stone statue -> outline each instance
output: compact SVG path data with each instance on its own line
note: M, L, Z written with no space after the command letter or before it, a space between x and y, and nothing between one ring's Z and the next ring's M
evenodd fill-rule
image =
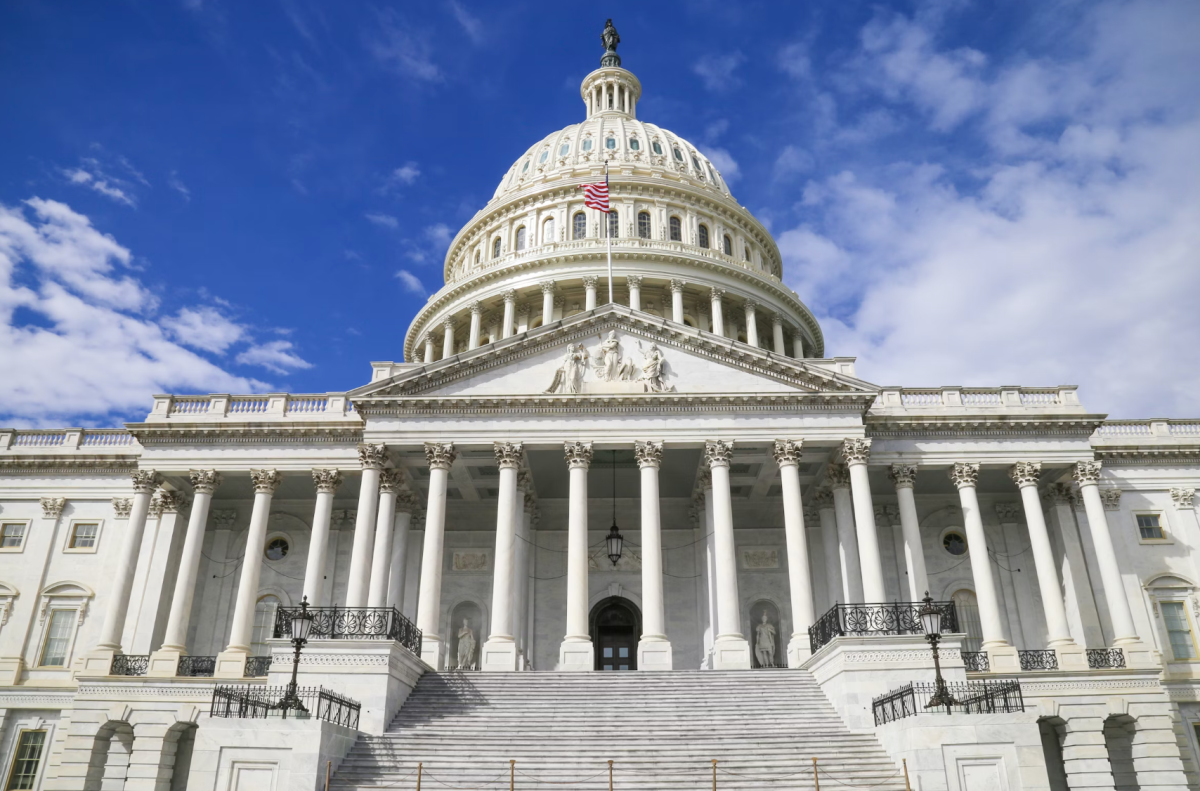
M657 344L652 342L649 348L643 351L643 357L642 370L640 378L649 392L673 392L675 388L664 383L664 357Z
M619 35L613 23L611 18L609 18L601 35L602 42L605 48L606 52L615 52L620 41Z
M605 381L632 380L636 373L636 367L631 359L621 357L622 349L614 331L610 331L607 339L603 341L596 356L598 361L595 365L595 373L600 380Z
M755 634L755 656L760 667L771 667L775 665L776 645L776 627L768 621L768 613L762 612L761 621L756 627Z
M560 366L556 371L554 378L546 393L581 393L583 380L587 369L590 356L583 344L569 346Z
M475 669L473 661L476 647L476 640L470 625L470 618L464 618L462 626L458 632L457 661L457 667L461 670Z

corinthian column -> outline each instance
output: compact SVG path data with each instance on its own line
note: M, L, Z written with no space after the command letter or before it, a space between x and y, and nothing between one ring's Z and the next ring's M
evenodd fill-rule
M722 298L724 293L724 289L713 287L710 292L711 312L711 331L715 334L722 336L726 336L726 331L722 309Z
M421 659L435 670L441 670L445 645L439 634L441 583L444 543L444 531L449 471L457 455L452 443L425 443L424 448L430 471L417 617L417 626L423 633Z
M193 501L181 555L163 642L159 650L151 655L147 676L172 677L176 675L179 657L187 653L187 634L206 525L213 493L220 484L222 476L214 470L193 470L190 474L193 490Z
M789 667L799 667L811 654L808 630L815 620L814 606L798 466L802 445L800 441L776 440L773 450L774 457L780 468L784 515L785 536L788 559L790 598L793 629L787 651Z
M502 339L510 337L514 334L515 312L515 308L517 293L514 289L509 289L503 293L502 297L504 302L501 335Z
M585 310L591 310L595 308L597 299L596 294L598 279L596 276L586 276L582 278L585 289Z
M837 521L832 491L820 488L809 500L817 511L820 522L823 550L823 558L826 569L827 594L830 607L840 602L849 601L843 588L841 554L839 546Z
M518 508L520 503L517 482L519 469L524 459L524 449L521 443L495 442L494 452L499 472L496 539L493 569L491 632L482 649L482 670L487 671L517 671L517 651L513 626L513 600Z
M880 603L886 600L885 586L867 467L871 443L869 439L853 438L843 441L842 451L850 473L859 560L862 571L863 594L867 603Z
M367 607L386 607L392 557L392 546L396 516L396 501L404 481L402 471L395 469L383 469L380 475L380 487L379 502L372 553L371 574L369 586Z
M671 670L673 666L672 648L666 634L659 486L659 472L663 451L663 442L639 441L635 443L635 455L640 471L642 563L643 630L638 646L638 668L642 670Z
M864 603L863 578L859 559L858 546L854 521L854 509L850 491L851 481L848 466L840 463L830 463L827 468L825 479L830 488L832 494L838 539L839 567L842 584L842 589L839 600L844 603Z
M629 308L640 311L641 307L640 292L642 280L642 276L638 275L628 275L626 279L629 291Z
M683 292L686 284L683 280L677 279L672 279L669 284L672 302L672 321L679 324L684 324Z
M416 496L410 491L401 489L396 496L396 513L386 606L392 607L403 614L405 607L405 596L409 531L417 504Z
M786 356L787 354L785 341L783 317L778 313L774 313L772 319L773 351L780 356Z
M434 362L435 346L435 341L432 334L427 334L424 340L424 358L423 362L426 364L430 364Z
M219 678L240 678L244 677L245 661L250 654L255 613L271 503L275 492L282 481L282 476L278 471L269 469L250 470L255 494L232 622L229 645L217 656L215 676Z
M469 330L468 349L472 350L480 346L481 324L483 308L481 301L473 301L470 306L470 321Z
M587 475L593 455L592 444L588 442L567 442L563 448L569 471L567 582L566 633L560 648L559 670L589 671L594 669L594 648L590 638L588 620L588 573Z
M358 446L358 453L362 471L350 566L348 573L345 606L349 608L359 608L367 606L370 576L381 472L387 457L386 446L363 443Z
M758 342L757 321L757 304L751 300L747 300L744 307L746 328L747 344L757 348L759 344Z
M554 280L547 280L540 283L542 294L542 321L543 325L549 325L553 322L554 300L556 285Z
M317 491L311 536L304 580L303 595L311 606L318 607L324 606L324 579L334 496L343 479L338 469L312 469L312 478Z
M888 475L894 486L897 494L903 539L908 581L907 591L911 602L920 602L929 588L918 517L915 504L914 487L917 470L916 465L893 464L888 471Z
M717 635L714 646L714 669L749 669L751 665L749 645L741 630L740 600L738 591L736 547L733 530L733 521L729 474L729 466L732 454L732 443L721 441L708 441L705 447L705 456L712 478L712 488L718 615Z

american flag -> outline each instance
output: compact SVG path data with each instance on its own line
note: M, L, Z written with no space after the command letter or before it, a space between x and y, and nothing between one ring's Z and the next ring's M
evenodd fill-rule
M610 212L609 197L609 188L606 175L605 182L599 183L578 185L584 190L585 202L586 206L600 211L606 213Z

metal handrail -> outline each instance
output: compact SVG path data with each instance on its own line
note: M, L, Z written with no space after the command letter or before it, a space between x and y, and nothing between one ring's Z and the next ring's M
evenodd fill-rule
M894 602L879 604L837 604L822 616L809 628L810 646L814 653L836 637L843 636L924 634L919 615L924 602ZM956 609L952 601L934 603L942 612L942 632L947 634L959 632Z
M399 642L417 656L421 653L422 632L408 619L393 607L344 608L345 607L310 607L306 610L313 618L308 640L351 639L391 639ZM300 612L299 608L281 608L277 609L273 637L282 638L291 636L291 620Z

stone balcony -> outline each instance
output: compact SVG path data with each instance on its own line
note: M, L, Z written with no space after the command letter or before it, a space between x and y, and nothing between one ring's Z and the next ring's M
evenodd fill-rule
M0 455L16 457L52 455L97 456L133 455L141 452L141 446L129 431L122 429L103 429L61 428L24 430L12 429L0 429Z
M1150 419L1146 420L1108 420L1098 427L1092 438L1092 445L1098 449L1107 448L1127 449L1143 445L1166 446L1184 446L1189 447L1200 445L1200 420L1193 419L1187 420Z
M276 393L252 395L211 394L207 395L155 395L153 409L145 420L145 424L182 423L254 423L343 421L350 424L358 424L362 421L344 392L320 394L296 394Z
M895 417L931 415L954 416L983 416L991 414L1066 415L1083 415L1087 412L1079 401L1076 385L1064 385L1055 387L1035 387L1005 386L989 388L949 386L934 388L883 387L870 411L872 415Z

